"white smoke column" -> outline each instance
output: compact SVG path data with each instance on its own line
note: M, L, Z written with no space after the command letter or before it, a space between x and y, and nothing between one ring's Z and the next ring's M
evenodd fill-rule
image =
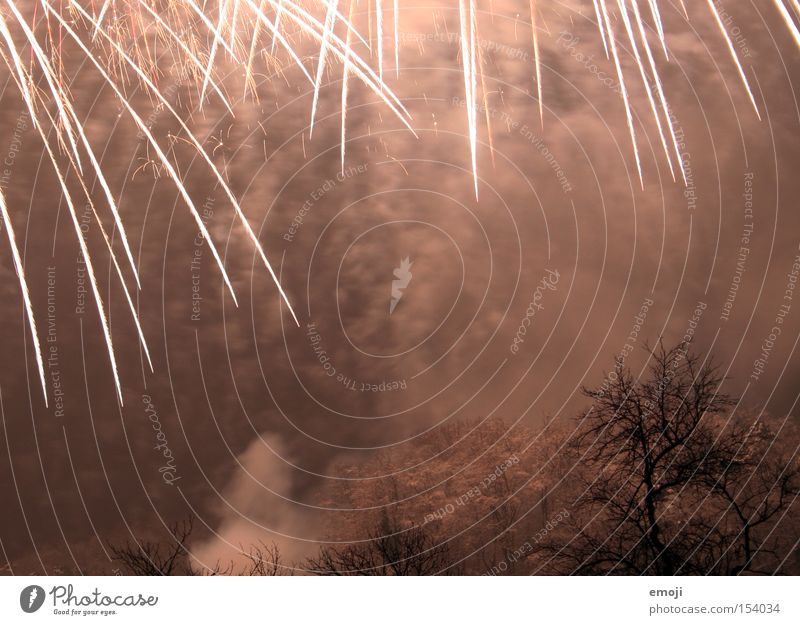
M235 570L239 570L249 562L246 557L252 547L275 542L278 546L284 564L301 561L317 552L317 542L293 540L292 537L310 537L319 535L313 521L314 511L288 500L293 486L292 474L293 468L280 458L287 458L285 447L276 435L262 435L254 440L237 459L239 467L221 494L218 506L223 518L214 529L216 535L192 547L193 566L199 570L204 567L213 568L218 562L224 567L233 562Z

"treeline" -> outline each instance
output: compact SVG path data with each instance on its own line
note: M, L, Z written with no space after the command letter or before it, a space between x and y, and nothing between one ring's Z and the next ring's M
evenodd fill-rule
M246 565L216 565L211 574L422 575L445 574L495 575L540 574L699 575L798 573L800 471L797 426L787 417L744 413L736 398L724 393L720 368L692 353L686 343L669 349L661 344L649 352L649 369L639 380L619 361L596 388L583 388L588 406L573 419L548 422L539 432L495 420L450 423L437 428L409 450L377 453L369 465L349 468L351 474L391 476L378 481L341 480L335 491L325 494L342 508L363 509L366 502L376 513L346 512L317 555L300 562L283 562L277 545L257 545L244 553ZM128 572L141 575L195 574L189 558L191 525L176 526L172 543L141 543L112 549ZM360 542L340 544L339 535L364 536Z

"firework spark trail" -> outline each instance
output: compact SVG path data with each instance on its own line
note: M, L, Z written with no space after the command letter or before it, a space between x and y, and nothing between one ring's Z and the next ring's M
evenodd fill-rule
M150 368L153 372L153 366L150 354L141 324L120 266L104 226L91 199L91 195L83 178L78 175L78 180L101 232L113 263L128 304L139 338ZM100 182L115 213L115 217L119 218L110 191L107 185L101 169L97 162L91 146L73 109L69 108L86 149L96 169ZM136 277L137 285L140 289L139 277L133 259L129 256ZM55 121L45 107L44 111L51 123L51 127L55 127ZM76 164L72 155L68 155L72 166L76 169ZM42 65L47 69L51 70L45 60ZM50 155L52 160L52 152L48 149ZM116 222L121 227L121 222ZM96 296L98 291L94 291Z
M44 147L48 154L60 184L76 234L86 266L98 311L110 361L119 402L123 405L123 399L120 378L107 317L99 290L92 260L77 217L77 212L64 179L51 148L45 139L44 133L40 131L44 143Z
M473 106L472 151L472 155L473 177L475 185L476 201L478 198L477 154L477 145L478 141L477 130L477 65L479 53L479 47L477 41L476 25L477 23L477 13L475 3L478 0L469 0L469 16L470 20L469 24L470 46L471 53L470 58L471 68L470 72L471 84L471 91Z
M644 183L635 131L630 103L622 69L618 53L613 28L609 16L606 0L600 0L602 10L607 31L609 43L616 68L622 96L624 103L627 121L640 180L643 188Z
M284 9L284 0L279 0L278 6L276 10L275 25L276 30L279 30L282 16ZM273 54L275 53L276 38L272 37L270 53ZM262 4L259 10L263 10L263 1Z
M287 51L297 67L301 70L312 85L314 84L314 80L297 54L285 38L276 27L274 23L267 17L265 12L262 10L263 2L262 7L256 6L252 0L247 0L249 4L254 11L258 20L266 26L270 31L274 39L277 39ZM281 1L281 6L284 4Z
M219 168L215 165L182 118L158 90L159 63L147 35L154 29L157 47L161 40L181 53L172 57L197 76L200 107L212 90L232 116L231 104L217 78L223 48L230 59L244 69L245 93L252 82L261 29L269 31L271 53L279 43L313 86L312 129L326 60L331 56L343 63L341 156L344 167L349 79L356 76L413 132L410 113L383 81L384 49L384 0L375 0L378 55L377 69L353 51L355 39L374 49L353 25L353 1L346 19L339 11L338 0L322 0L326 15L323 23L301 5L302 0L233 0L169 2L163 7L147 0L127 0L118 4L128 13L119 13L116 0L104 0L97 7L91 2L91 15L74 0L54 6L50 0L34 2L34 25L39 4L44 8L46 24L45 43L41 44L13 0L4 0L11 14L0 14L0 53L11 73L55 169L64 193L68 194L64 173L56 161L56 152L65 154L85 190L83 160L85 154L107 201L138 287L142 286L118 207L98 160L73 105L64 70L62 41L65 33L76 42L82 54L95 65L152 146L209 244L235 303L236 298L225 268L176 170L124 93L132 74L169 110L219 181L294 318L294 313L257 238ZM492 139L482 54L478 41L477 0L459 0L464 86L473 178L477 198L478 78L486 111L486 123L490 147ZM637 0L617 0L622 19L674 179L674 170L650 80L654 83L685 183L686 176L667 101ZM618 76L639 177L643 181L632 110L615 33L606 0L592 0L606 57L613 60ZM3 214L28 317L32 329L44 394L47 402L39 344L25 278L4 198ZM298 28L291 35L305 35L320 45L315 79L284 34L288 25ZM713 0L707 1L759 120L760 112L741 61ZM795 41L800 48L800 0L772 0ZM541 61L536 22L542 6L529 0L540 116L543 123ZM114 54L96 54L76 34L76 11L92 26L85 35L110 44ZM117 270L149 361L144 338L118 260L92 203L92 208ZM668 61L669 55L659 0L647 0L655 31ZM30 69L26 69L9 27L12 22L21 28L31 52ZM392 0L396 73L399 77L399 0ZM97 301L121 402L119 378L102 302ZM640 54L627 3L631 6L645 56ZM347 27L346 42L334 33L337 19ZM48 135L37 111L41 107L54 134ZM46 83L43 93L35 88L34 74ZM274 23L266 14L267 7L275 12ZM74 202L67 197L74 223ZM95 296L99 298L98 284L92 283ZM684 1L679 2L688 21ZM236 51L242 47L243 62ZM367 23L372 34L372 16ZM249 48L242 42L249 37Z
M399 47L399 0L393 0L393 16L394 38L395 60L396 76L399 80L400 74Z
M104 20L107 11L110 6L113 2L113 0L104 0L104 2L99 13L97 17L97 23L102 24ZM95 34L96 37L96 31Z
M410 131L417 136L410 122L411 117L409 112L392 90L390 90L370 66L362 58L351 51L351 71L380 98ZM319 42L321 42L324 25L312 15L292 0L284 0L287 7L291 9L285 13L302 30ZM330 43L336 44L329 47L329 51L333 52L340 60L344 61L344 54L345 42L334 33L330 33ZM253 6L253 0L247 0Z
M352 24L354 8L357 0L350 0L348 24L347 25L347 30L345 52L345 58L343 64L343 72L341 98L341 138L340 142L341 166L341 171L344 175L346 144L346 127L349 69L350 63L349 59L352 42Z
M37 128L43 144L57 178L76 234L86 267L98 312L113 374L118 400L122 406L123 399L120 379L109 325L100 293L92 259L79 223L75 206L60 167L42 126L40 124Z
M217 28L204 12L202 8L198 6L195 0L186 0L187 3L197 17L201 20L211 33L216 33ZM217 44L222 45L232 58L236 59L237 57L233 49L229 45L227 41L223 37Z
M376 30L379 77L382 83L383 79L383 17L382 0L375 0L376 10Z
M476 63L474 16L474 0L469 0L469 8L466 4L467 0L459 0L459 7L461 38L461 50L465 90L465 106L467 114L473 178L476 200L478 196L477 151L477 113L476 88L477 84L475 75Z
M29 323L31 327L32 337L46 407L48 402L40 342L34 316L27 283L12 224L1 188L0 191L0 209L6 229L17 275ZM41 128L33 101L32 95L28 87L29 78L22 64L10 33L7 28L4 20L0 18L0 33L7 43L10 61L4 53L3 58L7 65L15 71L14 78L19 87L30 113L33 127L44 137L44 133Z
M536 9L536 0L530 0L531 27L534 52L534 57L537 87L539 111L542 129L544 126L542 88L541 63L537 28Z
M731 55L734 61L741 79L745 87L753 107L759 120L761 120L761 116L748 80L740 61L733 42L730 37L718 11L712 0L707 0L708 5L728 46Z
M223 277L236 303L236 297L231 284L215 246L188 193L185 189L173 167L145 124L124 97L120 89L85 46L79 37L49 3L45 1L45 9L50 12L62 27L85 53L120 99L158 154L163 165L175 182L179 191L188 205L222 272ZM123 401L120 380L110 332L89 251L82 234L73 202L60 168L41 127L39 131L63 192L87 268L91 285L98 309L110 359L118 397L121 405ZM109 37L104 30L98 27L97 32L105 37ZM80 7L75 7L91 20L90 16ZM137 330L141 328L137 320ZM125 59L131 60L126 54Z
M67 104L62 108L71 119L85 149L110 208L116 225L120 232L122 244L136 281L137 287L141 288L140 277L131 250L127 233L118 210L117 205L104 174L80 121L74 109L65 98L63 92L54 85L55 76L49 62L45 56L34 35L11 1L7 0L7 3L14 14L23 30L40 65L46 80L51 88L54 98ZM77 169L77 162L73 161ZM54 122L52 127L57 127Z
M334 10L334 14L337 20L347 27L351 25L352 17L347 17L339 10L337 2L337 6ZM352 25L352 36L357 39L360 43L369 48L370 46L368 39L361 35L359 31ZM351 47L350 52L351 55L356 56L354 51ZM274 4L275 0L268 0ZM307 15L312 16L308 12Z
M31 44L33 55L40 64L51 94L57 106L59 118L63 125L63 132L57 127L57 137L59 141L66 150L71 152L76 161L79 170L82 174L82 169L70 116L66 110L70 105L61 88L56 82L48 60L38 43L32 36L22 16L17 12L13 2L7 2L16 18L23 28L24 33ZM13 46L13 41L5 23L2 23L3 35L9 46L18 74L25 85L29 84L33 85L34 81L28 72L22 68L21 62ZM27 99L30 104L35 101L29 89ZM64 141L64 134L68 136L69 150Z
M46 8L61 25L98 70L103 78L115 93L134 121L153 147L165 169L176 185L179 192L189 209L205 239L209 242L209 246L221 272L226 285L234 301L238 305L233 287L223 263L210 235L178 173L173 166L146 124L125 97L120 88L91 52L87 49L80 37L50 4L48 0L43 0ZM71 0L72 4L86 17L91 18L75 1ZM134 67L138 67L126 54L125 56ZM99 32L105 37L109 37L101 28ZM146 78L145 74L139 68L140 76ZM166 101L162 96L162 103ZM117 46L118 51L122 50Z
M783 0L774 0L774 3L778 9L794 38L798 46L800 46L800 32ZM800 11L800 0L793 0L795 5L795 10Z
M57 106L59 118L64 128L64 133L58 132L59 140L63 142L63 138L65 133L72 153L76 161L79 173L83 173L79 151L76 143L75 132L67 109L72 107L62 88L58 85L44 53L14 4L11 0L6 1L18 22L23 28L24 33L31 43L33 51L43 71L49 89ZM9 47L13 45L10 33L4 23L4 39L8 35ZM31 78L29 83L34 84Z
M165 107L179 123L193 145L209 166L217 178L218 182L232 204L239 220L254 245L295 322L299 327L299 321L277 276L267 258L262 245L249 223L240 205L219 170L213 163L197 138L191 131L178 113L163 96L152 82L133 61L106 32L101 29L101 33L131 66L134 72L139 75L144 84L148 86ZM211 244L212 249L214 249L209 233L203 228L203 235ZM92 19L85 12L83 16ZM224 273L224 268L220 262L220 266ZM200 218L198 213L196 220Z
M593 0L594 7L599 31L603 45L605 53L607 58L609 58L609 52L605 29L601 11L599 7L598 0Z
M229 44L231 48L234 48L236 44L236 36L238 23L240 4L240 0L233 0L232 14L229 27L228 27L230 39Z
M151 372L153 372L154 368L145 336L136 309L125 280L120 266L113 251L112 245L110 240L100 218L95 209L94 205L91 201L89 191L82 182L81 185L87 197L94 217L102 235L122 287L132 317Z
M243 99L245 97L249 85L251 87L254 98L258 97L257 96L253 75L253 67L256 54L256 50L262 24L261 20L256 20L253 28L253 32L245 72ZM263 11L265 0L260 0L259 9ZM272 37L272 43L274 44L276 38Z
M45 405L48 406L48 398L44 372L44 366L41 347L26 278L13 227L7 208L2 189L0 189L0 209L11 251L18 280L21 288L26 315L31 329L32 339Z
M664 133L660 115L650 86L648 76L641 57L635 35L632 28L628 11L626 4L626 0L617 0L624 26L634 54L634 58L638 67L649 103L656 123L659 135L668 164L673 181L675 181L675 174L670 153ZM635 4L635 0L630 1Z
M656 26L657 31L665 57L668 59L669 57L663 25L659 8L656 0L648 0L652 16Z
M228 0L220 0L218 22L214 30L214 36L212 45L207 62L207 66L201 90L200 100L201 109L205 99L206 92L213 69L214 64L218 47L222 38L222 28L227 12ZM232 51L232 44L230 48Z
M314 91L311 112L311 117L309 133L309 139L313 134L314 124L319 97L320 88L325 67L326 55L330 37L335 25L335 19L338 6L338 0L326 0L328 4L318 62L316 77L314 83Z
M198 70L204 71L205 67L200 59L186 44L183 40L168 23L149 6L145 0L138 0L139 4L147 11L156 22L169 35L170 39L184 51L187 57ZM212 79L210 83L211 88L215 91L223 104L231 115L233 115L233 111L227 97L224 94L216 81ZM95 38L97 34L97 29L95 29ZM98 29L101 23L98 20Z
M35 113L35 102L26 85L33 80L23 69L17 54L13 40L3 20L0 24L2 25L2 33L13 59L13 63L18 73L18 83L33 117L33 124L39 131L53 165L66 198L76 230L80 240L82 251L85 257L103 326L103 329L108 347L119 398L122 402L121 390L110 333L105 316L88 250L82 237L75 213L75 208L54 154ZM80 156L72 132L72 123L70 118L74 119L84 144L96 169L105 193L106 193L115 216L115 220L124 232L115 204L90 145L81 127L77 116L72 109L64 93L54 84L53 73L45 56L32 33L12 2L6 1L23 28L47 82L59 112L63 126L66 130L72 147L71 164L80 171ZM196 213L186 192L173 169L138 115L128 106L130 112L142 130L149 139L158 153L167 169L178 184L185 199L189 200L190 207ZM52 15L55 19L61 23L61 27L67 30L88 57L94 61L94 57L51 5L43 0L42 4L48 15ZM120 268L101 223L98 219L100 225L126 293L126 297L134 313L137 329L143 342L149 363L150 359L141 327L135 315L129 293L122 277ZM95 64L120 98L124 101L124 96L114 82L98 63ZM119 46L115 45L117 51L123 55L125 59L139 74L141 79L147 79L146 75L139 69L136 63L125 54ZM218 45L221 40L221 29L222 21L225 11L221 10L220 22L214 31L215 36L214 45ZM235 295L213 244L210 243L235 302ZM17 267L18 274L27 301L27 287L20 263ZM213 57L204 76L203 93L208 86L213 63ZM5 219L8 223L12 246L18 258L18 254L13 237L13 230L10 226L10 219ZM98 21L94 21L95 35L100 34L106 35ZM41 356L38 339L36 334L36 349L39 361L41 361ZM90 16L78 5L73 3L75 8L86 17ZM125 236L125 245L130 261L132 262L132 256ZM51 119L61 142L63 136L55 125L55 121ZM199 215L195 215L202 232L204 228ZM146 80L153 91L158 93L157 87ZM131 264L139 285L139 280L134 263ZM33 322L32 311L28 305L31 322ZM43 370L40 364L40 377L43 377ZM210 240L208 233L204 232L205 237ZM46 399L46 390L43 384L43 391ZM172 110L173 114L179 119L178 115ZM107 9L109 5L107 4L102 8ZM117 43L109 38L112 44ZM262 258L266 259L262 251ZM93 206L91 207L97 217ZM31 327L35 329L35 323Z
M638 0L633 0L631 4L633 8L643 46L648 60L664 114L666 119L666 123L669 129L678 165L683 179L684 185L688 185L687 177L673 123L669 114L670 108L665 95L662 84L649 43L640 11L638 5Z

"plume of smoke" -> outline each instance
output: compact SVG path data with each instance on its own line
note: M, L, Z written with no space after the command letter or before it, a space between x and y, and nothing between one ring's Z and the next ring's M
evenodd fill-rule
M218 507L222 519L212 537L193 546L192 553L196 568L212 568L219 563L226 566L232 562L235 567L247 563L247 555L253 544L274 543L278 545L282 557L287 563L300 560L317 551L316 542L297 539L304 536L318 536L321 528L313 521L314 511L302 507L288 499L293 487L292 468L283 458L287 458L285 447L276 435L263 435L254 440L237 459L239 466L230 481L221 493Z

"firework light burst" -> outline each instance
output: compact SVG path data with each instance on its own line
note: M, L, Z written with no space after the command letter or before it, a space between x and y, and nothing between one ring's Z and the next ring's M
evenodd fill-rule
M178 138L194 148L222 190L296 323L298 319L265 251L222 171L159 86L160 69L154 49L166 46L194 88L198 110L214 98L233 116L232 102L221 77L233 65L241 70L243 95L256 97L254 77L259 63L278 68L281 54L294 64L313 87L309 136L313 131L325 71L341 71L341 162L344 170L349 80L358 79L414 134L412 116L386 81L401 74L399 27L403 4L397 0L345 0L217 0L35 0L27 2L0 0L0 54L36 129L60 187L86 264L120 402L123 398L110 329L92 260L78 221L76 205L86 199L102 233L148 361L150 356L125 274L129 270L137 289L142 287L126 229L96 153L80 119L65 76L63 58L65 46L78 49L104 80L152 150L157 166L170 178L209 246L234 303L237 297L223 261L171 154L170 143ZM629 89L632 80L641 80L673 180L686 177L658 65L669 62L669 34L664 27L662 0L585 0L609 63L616 73L640 181L644 184ZM488 110L478 29L491 27L491 2L458 0L460 54L474 191L478 197L479 110ZM0 189L0 209L30 328L45 403L47 398L41 346L23 262L7 202ZM761 114L746 70L713 0L680 5L686 20L711 16L729 52L731 70L736 72L758 119ZM529 0L526 4L534 53L531 75L536 84L540 124L545 125L539 24L549 0ZM146 115L129 100L132 83L147 92L154 107L166 111L181 128L181 136L156 137ZM124 253L118 258L85 182L90 173L100 185ZM773 5L800 48L800 1L772 0ZM312 41L318 51L312 60L300 53L297 40ZM629 51L636 71L625 72L622 50ZM354 23L354 15L367 13L367 34ZM74 193L66 183L70 173L80 181L80 193ZM394 63L394 72L384 72L386 62ZM486 128L491 147L491 129Z

